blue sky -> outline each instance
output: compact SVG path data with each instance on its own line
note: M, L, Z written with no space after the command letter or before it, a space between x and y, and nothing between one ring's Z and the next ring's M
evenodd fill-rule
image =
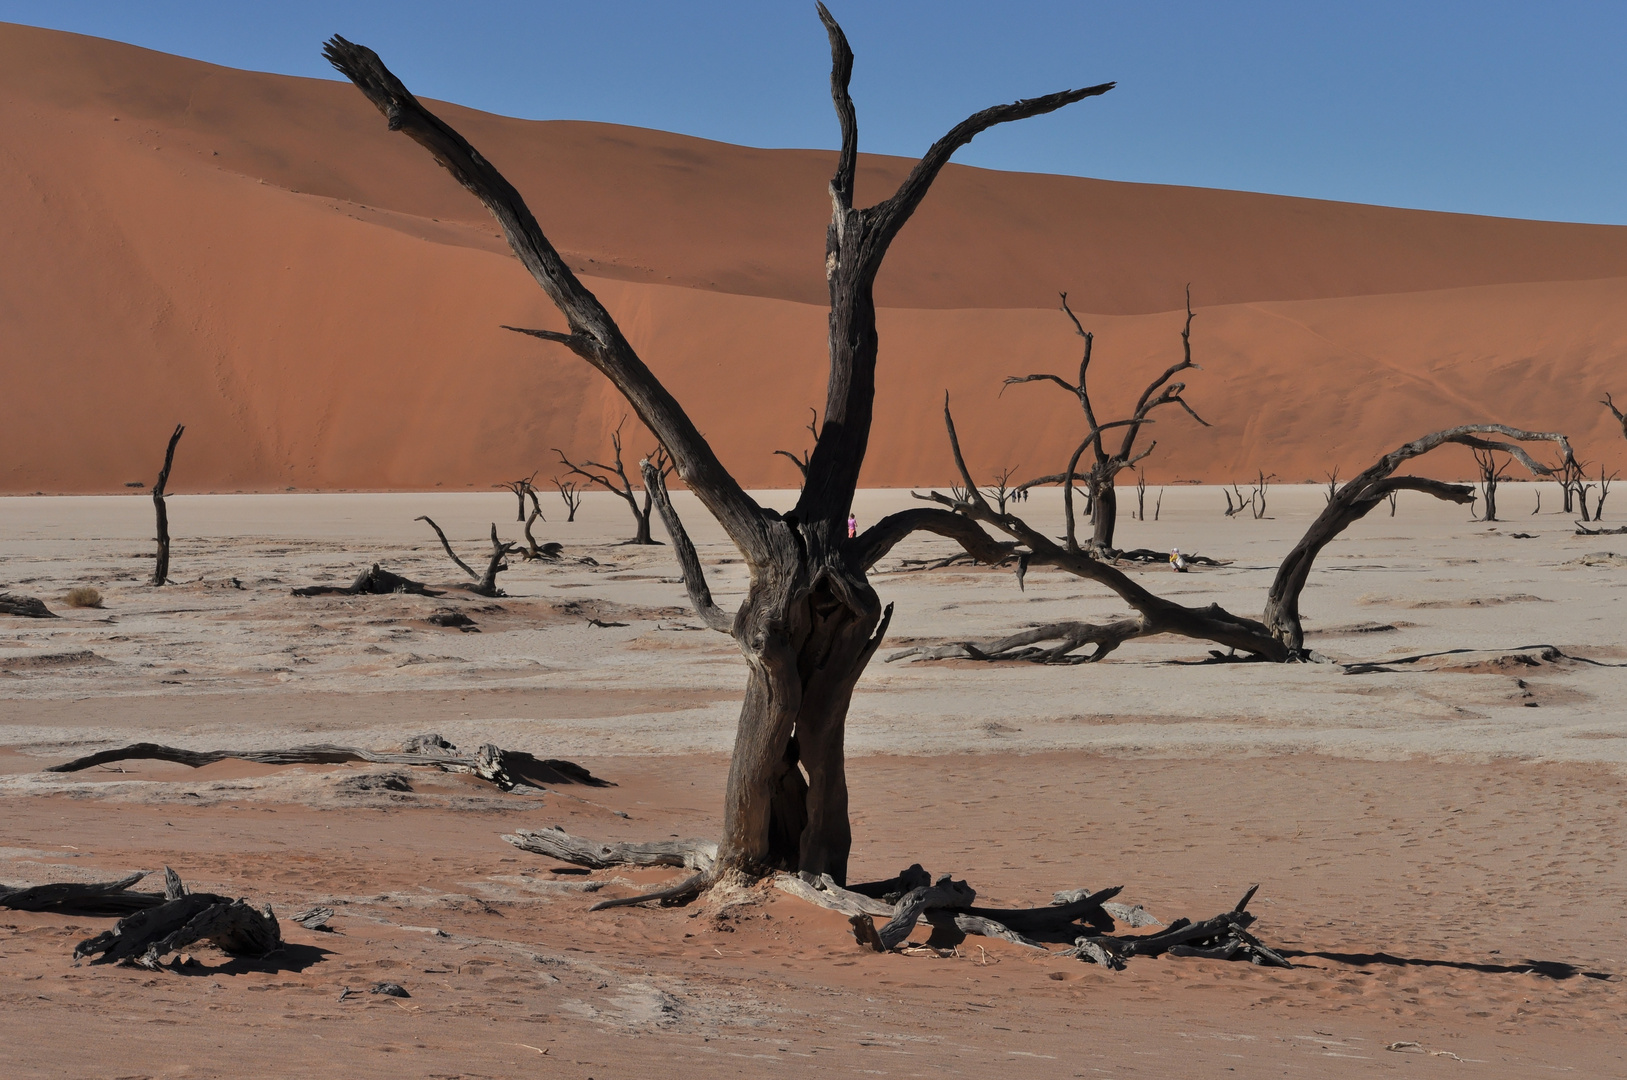
M991 103L1114 79L1119 89L1059 114L987 133L956 159L987 167L1228 188L1471 213L1627 224L1627 49L1627 3L1277 2L874 2L832 1L858 56L854 85L863 150L914 156L961 117ZM319 56L320 41L334 31L375 48L417 93L514 116L601 120L670 130L754 146L831 147L837 137L828 97L828 50L811 0L679 4L638 0L429 3L307 2L0 0L0 19L102 36L230 66L331 78Z

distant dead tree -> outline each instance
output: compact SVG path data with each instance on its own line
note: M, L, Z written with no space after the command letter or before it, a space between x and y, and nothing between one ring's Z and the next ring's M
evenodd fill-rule
M800 456L791 451L780 449L773 451L774 455L783 456L792 462L797 467L805 482L807 476L811 450L803 450ZM805 427L813 437L816 445L819 437L817 408L809 407L812 418Z
M1579 459L1574 459L1565 463L1557 476L1561 487L1564 514L1576 513L1576 497L1581 494L1586 478L1586 462Z
M1392 491L1387 497L1389 508L1389 515L1393 518L1396 514L1398 496L1398 492ZM1540 509L1540 494L1539 492L1538 509Z
M1338 476L1339 470L1337 465L1332 471L1326 474L1327 478L1325 494L1325 503L1331 503L1337 492L1338 484Z
M494 484L495 488L510 490L517 498L518 504L516 522L526 522L526 500L529 495L537 516L541 516L540 506L538 502L534 482L537 473L535 471L530 477Z
M589 483L598 485L623 499L628 505L635 520L635 536L629 543L637 545L656 545L661 543L652 537L650 529L651 494L648 488L644 488L642 507L623 464L621 431L627 420L625 415L611 436L614 455L612 465L607 465L591 461L584 461L579 465L572 462L556 447L555 452L571 473L582 477ZM658 445L648 456L657 466L663 477L671 473L672 467L664 447ZM596 474L591 469L602 470ZM616 480L610 478L612 472Z
M1135 515L1136 520L1145 521L1145 507L1146 481L1144 471L1137 467L1136 474L1137 478L1136 489L1137 508ZM999 511L1004 512L1003 505Z
M993 484L983 489L985 495L995 501L1001 513L1005 512L1007 504L1016 498L1016 489L1010 485L1010 480L1017 470L1013 467L1008 466L997 475Z
M1479 472L1479 482L1482 494L1484 508L1481 520L1488 522L1498 521L1496 510L1496 490L1510 462L1505 458L1499 463L1492 448L1472 450Z
M1180 371L1199 368L1191 359L1190 331L1193 317L1189 287L1186 294L1186 320L1181 334L1183 358L1150 383L1127 419L1098 423L1086 380L1092 357L1093 334L1085 330L1067 302L1067 293L1061 293L1061 308L1084 343L1076 384L1051 373L1007 377L1001 388L1037 381L1053 382L1078 398L1088 430L1062 473L1036 478L1019 486L1024 490L1035 486L1062 483L1064 490L1065 524L1070 544L1075 534L1073 495L1075 482L1085 482L1092 530L1091 550L1100 554L1112 553L1117 511L1115 481L1118 472L1136 465L1155 449L1156 439L1138 454L1134 447L1143 425L1153 423L1150 414L1161 405L1178 404L1201 425L1209 426L1183 399L1184 382L1169 382ZM1117 451L1110 451L1104 443L1104 433L1117 427L1125 429ZM1089 450L1094 458L1087 472L1078 473L1079 460Z
M568 513L567 522L574 522L575 515L581 504L581 494L580 487L577 482L555 476L552 481L567 509Z
M334 36L324 54L378 109L390 127L419 143L493 214L516 255L563 316L567 329L522 331L570 350L609 378L674 462L685 485L721 525L746 562L751 586L738 611L727 614L714 603L692 544L665 493L661 463L653 459L644 479L671 534L691 603L707 626L732 635L747 660L748 678L726 791L721 839L714 854L693 848L682 860L698 872L684 884L633 901L691 895L716 880L758 876L775 867L846 880L851 838L843 745L852 689L885 635L890 616L867 579L867 571L905 537L924 530L952 537L985 561L1000 562L1011 551L963 514L925 506L890 515L851 539L846 526L873 425L879 335L873 285L888 250L954 152L993 125L1041 115L1111 90L1111 82L996 106L971 115L930 147L891 196L870 207L853 206L859 154L856 113L849 89L854 57L844 33L824 5L818 8L832 51L831 93L842 133L830 190L832 214L826 237L829 372L823 420L795 509L782 513L759 505L730 474L673 395L644 363L610 314L560 256L515 188L457 132L425 108L370 50Z
M1279 566L1259 621L1235 615L1216 604L1192 608L1158 596L1111 564L1068 538L1060 544L1016 515L998 513L970 485L967 499L933 492L919 497L950 508L953 513L995 528L1016 542L1018 585L1032 566L1051 566L1108 587L1137 613L1109 623L1058 622L1030 628L999 640L903 650L887 659L915 656L1072 663L1099 661L1129 639L1164 633L1210 641L1253 658L1281 662L1316 658L1305 650L1298 602L1316 557L1325 546L1397 490L1414 490L1463 505L1475 501L1472 486L1393 474L1405 463L1449 443L1508 454L1537 475L1550 476L1556 469L1535 461L1520 443L1546 441L1557 443L1563 461L1572 458L1569 443L1562 434L1530 432L1495 424L1475 424L1434 432L1397 449L1342 486ZM944 416L954 459L963 479L968 475L947 404ZM1501 435L1511 442L1491 441L1486 435ZM1087 655L1074 654L1086 645L1094 647Z
M170 545L165 490L172 466L176 447L184 431L184 426L178 423L168 442L163 464L152 492L156 516L156 540L157 544L155 568L150 583L154 586L164 586L168 581L170 558Z
M1269 481L1276 478L1275 474L1264 474L1262 470L1258 470L1257 481L1246 498L1234 481L1229 491L1222 485L1222 491L1227 503L1225 514L1228 518L1238 516L1245 510L1249 510L1255 520L1263 519L1266 511ZM1234 493L1237 499L1234 504L1233 497Z
M476 582L472 585L462 586L479 595L489 597L497 597L505 594L496 585L497 574L507 569L506 556L518 548L514 543L499 540L494 522L491 526L490 536L492 551L484 574L478 574L455 553L441 528L429 516L420 516L414 520L424 521L434 530L448 556Z
M1599 497L1591 513L1589 507L1589 496L1596 486L1581 479L1575 482L1576 506L1582 523L1601 520L1603 505L1612 482L1617 478L1617 474L1607 472L1601 464L1597 485L1599 492Z
M1624 438L1627 438L1627 414L1614 405L1611 395L1607 392L1605 397L1600 403L1605 405L1610 411L1621 427Z

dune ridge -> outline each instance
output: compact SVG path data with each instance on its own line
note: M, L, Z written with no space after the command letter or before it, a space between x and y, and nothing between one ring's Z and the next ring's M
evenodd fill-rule
M187 423L172 490L397 489L469 488L551 467L553 447L597 457L626 408L602 378L561 349L500 331L499 324L560 325L475 202L408 141L392 135L347 84L231 70L95 38L0 24L0 107L10 138L0 154L0 238L0 392L21 407L0 433L0 491L103 492L153 477L170 425ZM1238 480L1260 468L1290 482L1355 470L1395 444L1442 424L1491 419L1570 432L1585 457L1627 467L1627 444L1597 399L1614 384L1627 397L1627 228L1489 219L1241 193L1000 172L952 166L895 247L878 285L883 341L877 424L863 483L875 487L947 482L953 476L941 429L942 392L951 392L969 455L982 471L1053 472L1079 432L1077 410L1061 392L1024 386L997 397L1004 374L1075 369L1078 341L1053 304L1063 288L1097 335L1096 387L1103 412L1120 408L1177 353L1182 291L1190 281L1198 314L1188 398L1213 427L1161 415L1150 482ZM443 112L514 179L558 243L748 486L793 486L796 472L772 450L801 448L808 405L820 405L825 367L822 250L830 153L756 149L613 125L514 120L447 105ZM910 166L904 158L864 157L859 197L878 197ZM1466 475L1468 453L1435 463L1436 475Z

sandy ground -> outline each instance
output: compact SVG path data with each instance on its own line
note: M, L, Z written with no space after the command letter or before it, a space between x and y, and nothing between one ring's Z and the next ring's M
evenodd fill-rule
M196 966L159 974L70 963L71 946L106 920L0 913L0 1040L13 1076L219 1076L274 1053L277 1076L619 1076L647 1072L654 1053L673 1077L805 1069L890 1075L1368 1075L1375 1069L1621 1076L1627 1005L1621 898L1627 726L1621 603L1627 538L1574 536L1567 517L1530 514L1533 486L1502 490L1503 524L1403 494L1396 517L1374 516L1327 550L1304 598L1314 648L1338 661L1425 659L1362 675L1337 665L1212 664L1202 644L1162 639L1131 643L1099 666L876 662L859 687L850 722L856 878L887 876L912 861L968 879L991 903L1046 903L1054 889L1119 884L1162 919L1215 915L1259 880L1257 932L1295 959L1290 972L1193 959L1139 960L1120 973L974 938L954 956L865 954L838 917L771 891L698 907L586 914L590 902L662 878L654 873L572 874L501 842L501 832L552 824L606 839L713 833L744 666L727 638L693 627L668 551L617 546L628 525L621 503L594 496L574 523L538 527L567 546L563 565L514 564L503 597L293 598L290 586L348 580L372 560L435 585L458 579L416 514L435 516L470 562L490 521L517 536L507 494L174 497L174 587L149 589L151 504L139 497L0 500L0 588L44 597L61 620L0 620L0 882L91 879L172 864L193 886L272 903L292 945L259 965L199 949ZM120 771L43 775L43 765L139 738L203 749L333 742L379 747L428 731L578 760L618 786L505 795L463 778L407 769L406 791L380 789L381 767L180 766L132 761ZM1038 620L1115 615L1120 605L1085 582L1037 570L1021 593L1005 570L904 568L949 548L925 539L896 549L874 578L897 611L888 647L982 637ZM1158 522L1121 524L1120 543L1201 552L1229 563L1183 576L1144 570L1167 593L1256 614L1273 568L1323 500L1315 488L1273 488L1267 520L1224 519L1216 488L1168 488ZM740 593L744 571L713 526L681 495L721 602ZM333 934L302 930L286 916L317 903L337 908ZM906 492L863 492L862 522L909 503ZM102 590L102 609L67 609L60 597L78 583ZM446 607L472 616L478 634L440 628L425 618ZM383 978L404 984L409 1000L351 994ZM1042 521L1056 509L1036 496L1026 512Z

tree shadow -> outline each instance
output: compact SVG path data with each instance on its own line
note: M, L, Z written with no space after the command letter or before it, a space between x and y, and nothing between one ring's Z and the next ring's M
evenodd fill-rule
M1499 964L1400 957L1383 952L1363 953L1349 953L1279 949L1280 954L1287 958L1317 957L1355 966L1368 966L1378 964L1401 967L1439 967L1496 974L1534 974L1556 980L1564 980L1579 976L1590 979L1607 980L1615 977L1612 973L1583 970L1574 965L1565 962L1527 960L1514 964Z
M303 972L326 959L333 951L316 946L303 944L286 944L274 953L260 958L230 957L222 964L199 963L171 969L179 974L192 976L238 975L256 973L270 974L288 972Z

